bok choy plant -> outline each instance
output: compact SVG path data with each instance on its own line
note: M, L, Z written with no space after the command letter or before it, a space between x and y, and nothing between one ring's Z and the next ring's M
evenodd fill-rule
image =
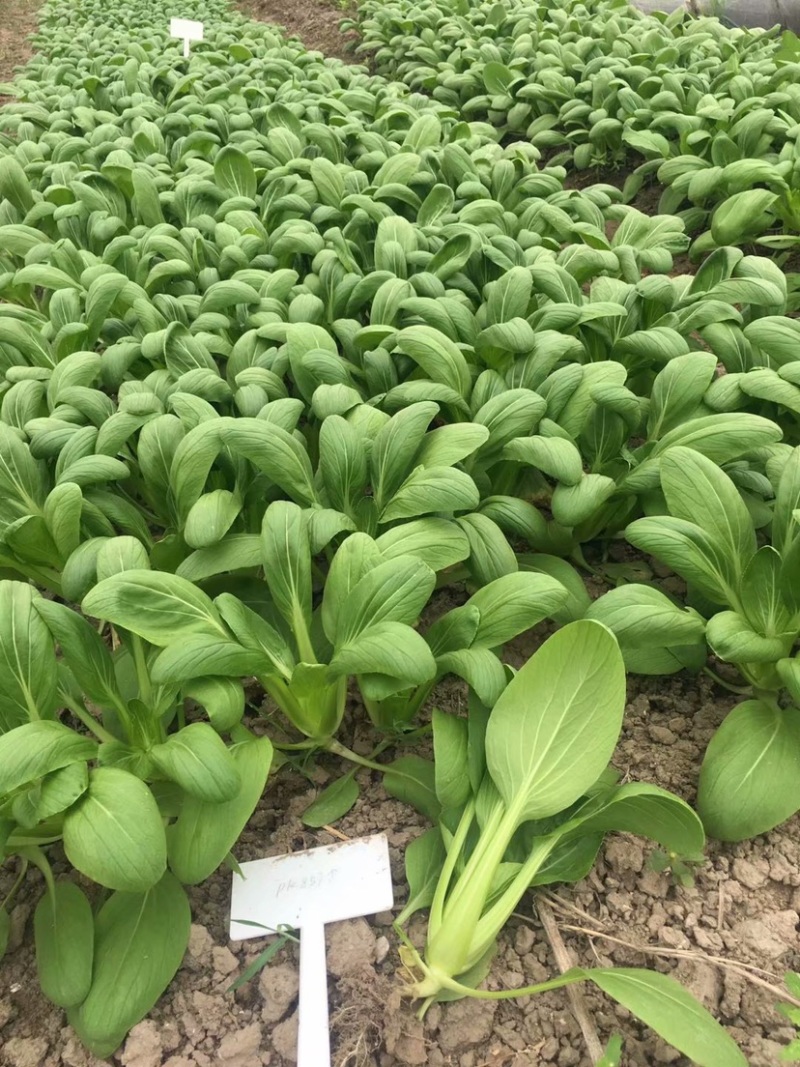
M283 492L308 512L315 552L334 537L357 530L377 539L382 549L396 554L398 550L418 555L439 572L469 559L474 543L477 575L492 577L505 571L483 567L481 532L485 523L506 569L514 569L513 554L500 530L471 514L480 501L477 485L458 463L490 438L490 428L478 422L428 428L440 408L433 402L416 402L390 416L370 405L360 403L357 396L341 414L331 413L322 420L313 450L317 453L316 471L310 453L292 432L300 412L280 412L267 405L258 418L210 419L192 429L176 451L169 473L172 496L187 526L204 531L204 542L178 564L177 574L196 580L261 563L259 534L251 531L254 517L236 516L243 501L251 501L254 512L265 497ZM221 469L235 465L237 493L229 503L219 504L220 491L202 492L210 469L219 454ZM231 509L215 522L221 506Z
M560 412L547 394L554 418L541 421L537 433L508 441L503 456L526 471L528 490L534 501L548 500L554 523L548 530L551 541L560 527L559 554L580 556L580 544L595 538L614 535L633 517L659 507L659 459L677 447L690 448L722 464L754 455L781 440L781 427L762 416L742 412L706 414L702 403L716 370L716 359L709 353L689 353L674 356L654 378L650 395L644 402L623 384L627 373L621 364L609 361L581 367L567 366L563 371L585 371L581 385ZM481 508L508 531L522 532L523 501L497 496L486 501ZM541 545L539 525L531 525L527 541L547 552L548 548ZM764 485L755 477L748 486L755 510L761 499L751 484Z
M427 602L435 584L435 574L419 557L403 553L401 543L393 553L384 553L373 539L362 533L352 533L332 556L325 575L318 571L312 551L314 513L288 501L274 501L265 512L259 543L264 581L254 578L236 586L242 597L223 591L213 599L182 576L132 569L103 580L83 599L83 610L137 635L162 649L152 662L152 677L160 685L177 686L195 678L255 675L294 728L306 737L305 746L331 745L345 711L348 678L356 677L367 698L379 700L429 681L436 675L436 664L427 642L412 628ZM324 585L321 598L315 595L315 585Z
M18 879L0 911L4 917L29 867L40 869L46 886L34 915L37 966L42 989L48 998L63 1008L82 1041L99 1057L113 1054L128 1032L155 1004L181 963L189 939L190 907L183 885L200 883L225 861L263 792L273 756L269 739L256 737L241 724L245 696L240 682L224 678L187 679L181 684L160 685L151 674L152 647L138 636L120 630L112 648L88 621L64 605L42 597L28 584L4 580L0 584L0 660L4 678L0 693L0 859L18 866ZM105 893L96 912L84 890L68 878L56 880L47 853L60 843L71 866ZM206 710L207 719L185 716L188 699Z
M656 590L634 585L611 591L592 605L587 614L617 632L629 669L662 674L680 664L699 669L705 661L698 643L703 633L716 659L736 666L743 684L731 688L749 698L730 712L709 745L700 773L698 809L710 834L726 840L741 840L775 827L799 809L800 787L798 776L800 677L795 649L800 631L800 539L797 519L800 496L800 448L782 450L766 464L776 489L768 535L761 544L751 515L731 477L708 458L681 446L660 456L660 480L667 512L639 519L626 528L626 537L632 544L670 566L689 585L688 608L681 609Z
M472 700L468 720L437 712L434 719L435 787L439 810L438 826L409 847L406 861L412 897L397 922L405 946L400 950L410 978L406 994L422 1001L422 1013L435 1000L469 996L487 999L515 998L590 980L698 1064L712 1067L744 1065L747 1061L720 1025L674 980L657 972L630 968L576 968L555 979L526 988L492 992L478 988L489 968L499 934L529 886L578 879L589 871L606 832L620 830L652 837L674 854L698 858L705 838L700 820L684 802L658 787L635 783L618 784L607 768L620 732L625 701L625 669L615 638L603 625L583 619L566 626L546 641L509 683L491 711ZM416 951L399 927L422 906L430 909L424 951Z
M436 661L436 675L422 686L379 701L370 700L365 692L365 704L374 723L385 730L410 722L424 705L438 680L450 673L465 679L485 705L491 707L506 686L505 668L497 653L506 643L548 617L561 617L564 610L569 611L567 589L556 577L530 569L499 577L479 590L463 604L438 617L423 635Z

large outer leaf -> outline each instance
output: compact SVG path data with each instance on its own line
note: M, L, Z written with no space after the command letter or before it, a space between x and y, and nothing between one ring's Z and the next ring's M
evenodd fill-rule
M602 806L590 805L593 813L583 820L578 812L576 822L580 821L578 831L581 835L612 831L623 831L651 838L678 855L691 856L701 852L705 843L705 835L699 818L685 802L667 791L645 783L628 783L613 791Z
M522 463L526 463L556 479L567 487L576 484L581 480L583 473L582 455L572 441L557 437L546 437L537 435L517 438L508 442L503 451L504 458Z
M239 149L232 145L226 145L217 155L214 161L214 176L218 185L224 190L229 197L243 197L252 199L256 196L257 188L257 181L254 168L247 155Z
M29 449L11 427L0 422L0 504L0 530L15 518L30 514L45 503L48 487L41 465L34 460ZM6 332L12 326L22 326L12 321L0 320ZM0 343L7 339L0 329Z
M86 614L107 620L114 625L132 631L151 643L160 646L167 646L178 636L197 634L218 638L228 636L212 601L199 589L187 580L167 573L141 570L122 572L99 583L83 600L82 609Z
M551 500L551 509L554 520L564 527L578 526L592 518L616 490L616 483L608 476L590 473L584 475L577 484L570 486L561 484L556 487Z
M772 315L759 318L747 325L744 330L744 337L770 359L770 365L779 366L796 360L800 335L800 322L794 318Z
M780 427L772 421L757 415L735 412L708 415L682 423L662 437L653 450L652 457L664 455L668 450L678 446L690 448L717 463L723 463L779 440L782 435Z
M203 635L194 635L182 638L165 648L154 661L151 671L151 679L159 684L191 681L211 676L237 677L255 674L264 668L264 661L260 654L228 638L214 638Z
M380 513L380 519L382 523L415 517L436 512L445 514L477 508L480 500L480 494L471 476L453 467L427 467L419 466L412 471Z
M196 549L206 548L218 543L225 536L241 510L241 501L237 495L226 489L218 489L199 497L187 514L184 531L184 537L188 545Z
M80 1004L88 994L91 985L94 941L94 921L90 903L82 891L73 882L61 881L54 884L54 895L48 890L40 900L34 915L34 925L37 967L42 990L49 999L61 1007L70 1007Z
M449 424L442 426L427 433L415 459L415 464L427 467L447 467L459 462L472 454L486 442L490 435L488 427L475 422Z
M765 664L774 663L789 654L796 636L796 629L783 635L765 636L754 629L746 617L735 611L720 611L709 620L706 630L706 638L710 647L719 658L736 664Z
M736 573L740 574L756 550L756 536L752 520L745 504L731 479L712 461L693 449L675 446L661 457L661 484L671 514L675 517L696 523L710 536L714 543L726 547L735 563Z
M791 603L791 592L784 600L784 593L782 589L781 556L771 545L764 545L752 557L744 570L740 590L740 598L743 612L750 624L758 633L771 635L783 633L793 628L791 613L786 603Z
M368 475L367 458L364 435L339 415L331 415L322 422L319 438L319 472L329 500L332 506L342 512L350 514L364 495Z
M784 821L800 808L800 717L796 708L779 708L757 700L748 700L736 706L729 714L710 742L701 769L697 807L709 835L723 840L738 841L763 833Z
M400 555L412 555L418 557L434 571L441 571L469 557L470 547L467 537L455 522L447 519L430 517L404 523L387 531L376 540L376 544L385 559L394 558Z
M438 405L429 401L413 404L400 410L383 426L374 439L370 460L374 498L378 509L382 510L394 495L409 472L410 466L425 435L428 425L438 412Z
M625 537L630 543L667 564L715 604L736 602L736 562L727 546L719 545L696 524L682 519L661 515L636 520L625 529Z
M760 219L764 212L771 208L778 198L777 194L765 189L749 189L733 195L722 202L713 213L711 224L711 234L715 243L720 246L740 243L755 230L763 230Z
M459 517L456 521L467 537L470 547L468 567L476 583L484 587L499 578L518 572L517 558L502 529L495 521L484 514L478 512Z
M778 425L760 416L737 411L729 413L711 414L680 423L658 440L649 457L627 475L621 483L623 489L639 492L657 487L660 473L659 460L671 449L678 446L689 448L705 456L717 464L725 463L780 440L782 433Z
M88 698L102 707L113 706L119 699L112 656L107 646L94 628L81 616L58 602L39 598L35 603L35 608L61 647L61 651L76 681Z
M35 604L39 597L32 586L22 582L0 581L0 709L0 734L25 722L30 718L45 718L51 714L56 704L56 661L52 638L46 626L35 610Z
M507 94L515 80L519 80L519 76L503 64L496 61L485 63L482 76L485 86L488 92L495 95Z
M620 731L625 701L625 672L621 654L612 633L600 624L583 619L564 628L549 638L512 680L495 705L487 727L486 748L488 770L508 809L516 814L519 822L551 816L567 808L595 783L611 758Z
M282 634L262 616L229 593L224 593L216 598L215 603L226 623L244 648L262 654L266 662L257 668L255 673L264 674L270 673L270 666L286 678L290 677L295 665L295 659Z
M438 618L430 628L426 636L433 652L437 656L470 647L474 641L481 619L479 610L468 602Z
M385 789L388 794L412 806L432 822L437 822L441 813L441 805L436 795L435 784L435 772L433 763L417 755L408 755L401 757L386 765L383 783Z
M704 395L715 375L717 364L716 356L712 353L690 352L672 359L656 377L652 388L650 408L648 414L648 438L653 441L692 415L702 401Z
M164 473L168 468L169 487L178 511L184 518L202 494L211 468L221 449L220 438L224 421L216 419L202 422L193 428L184 436L179 436L182 426L158 421L159 432L147 437L144 448L145 467L143 471L155 492L164 491L163 481Z
M245 694L243 684L237 679L208 677L203 679L195 679L183 688L183 696L191 698L204 708L214 729L219 733L226 733L239 723L243 717L245 704Z
M560 583L566 591L567 597L563 604L551 612L551 617L561 625L582 618L592 602L582 578L575 568L561 557L540 553L529 554L523 553L517 557L521 572L533 572L546 574Z
M10 201L21 213L25 214L32 208L34 203L30 181L12 152L0 158L0 194Z
M487 400L474 415L474 423L485 425L490 431L489 441L481 450L481 457L495 457L506 444L526 434L531 434L546 411L547 405L545 400L534 391L524 388L506 389Z
M504 575L496 579L477 591L465 605L478 609L480 616L479 626L470 647L483 646L493 648L504 644L525 630L533 626L560 608L567 600L567 592L558 580L546 574L527 571Z
M453 341L438 331L428 326L411 326L397 333L397 347L413 359L430 379L448 386L461 395L466 397L469 392L471 379L468 365L463 353ZM433 263L428 268L434 270Z
M199 582L214 575L242 569L251 569L260 566L262 561L261 540L258 534L237 533L228 535L216 544L193 552L182 561L176 571L178 575L192 581Z
M796 447L792 452L782 470L778 483L773 511L772 534L772 546L783 555L800 531L800 527L794 519L794 514L800 505L800 447Z
M473 234L468 232L459 232L449 238L434 255L428 265L428 270L443 281L461 271L471 256L473 249ZM454 375L459 376L457 372L447 367L446 360L440 368L438 359L429 358L427 367L422 367L433 381L444 381L449 384L448 379ZM441 336L437 331L430 330L434 335ZM430 329L425 326L418 329ZM454 391L459 392L457 385Z
M330 675L335 678L352 674L378 674L387 675L407 687L420 684L433 679L436 673L436 664L429 647L422 636L409 626L399 622L383 621L367 627L354 636L350 642L339 645L329 667Z
M81 517L84 501L81 489L76 484L67 482L55 487L49 494L43 508L43 516L49 532L60 554L65 560L77 547L81 540L80 533Z
M441 675L454 674L464 679L482 703L491 708L505 688L507 680L505 668L493 650L483 647L474 647L447 652L437 656L436 663Z
M524 267L515 267L503 274L497 281L489 283L486 289L487 299L486 308L487 320L490 324L507 322L515 318L525 318L528 312L528 306L532 289L532 274ZM486 70L493 65L488 63L483 76L486 77Z
M377 565L362 577L348 594L341 607L334 643L339 647L350 641L365 629L378 623L390 621L409 624L414 623L427 602L435 584L435 573L415 556L400 556Z
M19 825L27 829L33 828L40 822L65 811L75 803L88 789L89 779L89 771L87 763L77 761L52 772L32 784L23 792L16 795L12 805L12 815Z
M336 553L329 569L322 600L321 615L325 635L331 643L335 641L342 611L350 593L368 572L385 561L376 541L364 533L359 532L351 535L345 540ZM392 557L397 558L397 554L393 552Z
M81 1039L96 1056L109 1057L119 1046L130 1029L151 1010L179 968L188 944L191 921L191 912L185 892L173 875L168 873L146 893L114 893L97 915L93 981L88 996L80 1006L69 1013L69 1020Z
M435 787L437 798L444 809L452 808L457 809L467 801L470 793L470 785L468 769L468 720L434 708L432 717L434 748Z
M547 885L558 882L574 883L587 876L594 866L599 851L604 839L603 833L575 836L567 836L561 839L536 873L531 884L532 886Z
M64 847L67 857L76 868L93 880L109 888L132 892L145 891L157 883L166 868L166 843L164 829L155 799L149 788L138 777L118 768L99 767L91 773L88 792L65 816L63 828Z
M207 802L191 797L186 799L178 819L167 831L169 862L171 869L185 884L197 884L209 876L223 861L234 845L251 815L265 787L272 759L272 745L267 737L248 740L234 746L231 751L241 778L241 788L234 798L221 804Z
M245 457L295 499L306 505L315 504L316 493L310 460L305 449L294 436L275 423L251 418L223 419L221 439L234 452Z
M685 1054L700 1067L747 1067L747 1060L733 1040L703 1006L674 979L654 971L634 968L617 968L608 970L594 969L583 973L608 995L622 1004L668 1042Z
M623 650L685 645L704 640L705 622L695 610L678 606L657 588L636 583L630 583L610 590L589 605L585 617L601 622L615 634Z
M11 792L52 772L75 763L88 761L96 757L98 745L94 740L77 733L59 722L45 721L24 724L0 736L0 796Z
M232 799L238 792L241 786L241 779L233 759L221 738L209 724L195 721L169 737L166 742L154 746L149 753L155 765L168 778L178 783L188 794L210 802L222 802Z
M265 574L273 601L287 623L297 633L310 627L312 605L311 555L306 514L298 505L287 501L275 501L266 511L263 519L261 540Z

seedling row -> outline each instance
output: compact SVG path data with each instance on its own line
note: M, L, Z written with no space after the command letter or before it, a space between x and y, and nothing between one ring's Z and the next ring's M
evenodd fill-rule
M796 60L792 40L677 14L646 17L619 3L363 3L354 21L373 70L326 58L236 13L222 0L186 0L179 14L205 24L188 58L168 33L171 2L136 0L112 12L106 0L48 0L30 61L13 84L0 117L0 849L10 878L0 909L0 950L15 900L39 892L34 925L40 984L94 1055L110 1056L172 981L187 948L191 916L186 890L236 858L236 843L272 777L291 761L334 757L340 773L306 815L310 826L333 823L358 801L357 768L378 771L387 792L420 810L432 826L406 849L409 897L395 928L414 1001L523 995L588 980L621 1003L695 1063L715 1067L747 1063L727 1032L674 979L646 968L579 969L527 990L485 991L498 934L530 887L576 882L591 871L606 834L622 830L652 839L675 872L702 861L706 837L738 842L773 829L800 809L800 446L800 323L787 253L795 243ZM624 782L610 764L623 723L627 675L706 674L741 698L712 739L700 765L696 810L655 783ZM681 598L608 558L615 541L669 569L686 583ZM544 621L552 634L518 672L505 661L504 646ZM633 164L629 180L574 186L573 169ZM464 683L465 715L437 708L437 684L453 675ZM371 727L374 751L354 752L343 729L346 711ZM420 909L429 911L426 948L412 946L405 924ZM655 216L630 203L653 180L665 187ZM605 580L607 591L591 598L586 578ZM433 760L417 749L432 734Z

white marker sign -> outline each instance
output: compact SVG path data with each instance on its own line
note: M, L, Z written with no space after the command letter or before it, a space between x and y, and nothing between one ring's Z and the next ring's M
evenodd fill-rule
M202 41L204 38L204 24L198 21L176 18L172 18L170 22L170 36L174 38L183 39L184 45L184 57L188 57L190 53L190 41Z
M243 863L241 869L244 876L233 874L230 939L237 940L264 936L264 931L245 925L242 921L256 923L273 930L283 926L300 930L300 979L298 1041L298 1067L330 1067L330 1042L324 924L389 910L393 904L393 891L389 861L388 843L384 834L370 837L282 856Z

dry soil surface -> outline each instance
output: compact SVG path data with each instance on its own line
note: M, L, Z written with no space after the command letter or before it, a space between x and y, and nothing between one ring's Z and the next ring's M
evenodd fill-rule
M287 33L300 39L307 48L352 63L362 61L353 52L358 39L355 34L342 35L338 25L346 16L351 0L305 0L299 3L294 0L239 0L237 5L242 12L251 18L283 27Z
M32 53L28 37L36 28L36 16L40 5L40 0L0 0L0 83L7 82L13 78L15 69L25 63ZM0 94L0 105L9 98Z

